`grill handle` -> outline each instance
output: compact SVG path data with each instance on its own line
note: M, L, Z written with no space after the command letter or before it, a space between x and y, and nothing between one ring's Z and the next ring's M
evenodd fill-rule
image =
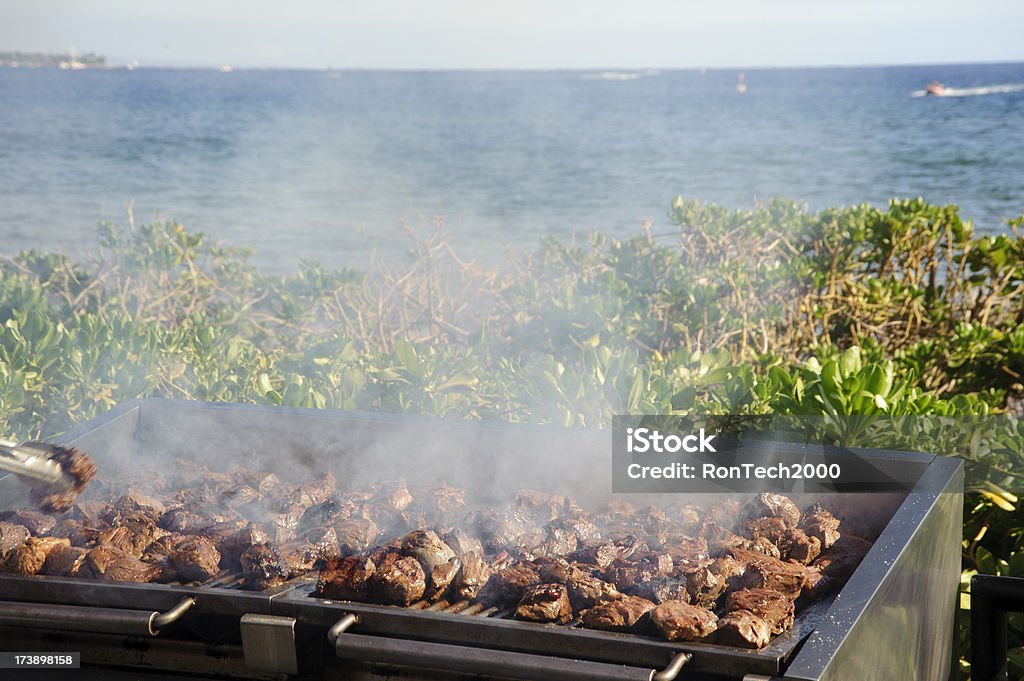
M144 611L49 604L0 601L0 626L9 627L46 628L61 630L140 636L156 636L161 628L177 620L196 603L195 597L186 597L167 612Z
M548 656L357 634L342 633L359 620L351 613L341 620L329 631L328 636L338 657L372 663L417 667L446 671L518 679L522 681L549 681L554 678L564 681L673 681L693 655L679 652L661 673L650 669Z

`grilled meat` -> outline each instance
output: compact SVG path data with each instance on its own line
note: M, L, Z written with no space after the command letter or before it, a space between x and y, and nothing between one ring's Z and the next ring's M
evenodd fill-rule
M404 554L416 558L420 562L425 573L429 574L436 566L446 563L455 557L455 552L434 532L430 530L415 530L401 539L401 549Z
M41 572L46 561L48 554L58 546L70 546L69 540L65 538L45 537L28 537L22 544L10 550L0 567L2 571L18 575L35 575Z
M771 629L769 624L762 618L752 612L745 610L733 610L718 620L716 641L722 644L748 648L760 649L769 643L771 635Z
M817 536L807 535L804 531L797 529L790 531L781 538L780 544L784 548L787 559L804 564L809 564L821 554L821 542Z
M203 582L211 579L218 574L221 555L211 539L201 536L187 536L175 543L169 557L170 564L177 573L182 581L192 581Z
M285 560L273 544L269 542L250 546L242 553L239 560L246 580L246 588L254 590L263 590L272 588L282 585L289 577L290 569Z
M777 559L754 552L740 549L734 549L729 553L733 558L745 566L742 583L746 588L761 588L774 589L795 600L800 594L805 582L805 567L781 561Z
M700 567L687 575L686 581L689 600L693 604L708 608L712 608L725 591L727 587L726 580L715 573L708 567Z
M426 576L420 562L415 558L394 553L389 553L376 565L376 569L369 579L370 592L379 603L406 606L422 598L426 589Z
M4 521L0 521L0 562L2 562L8 553L15 548L23 544L30 535L29 531L24 526Z
M622 595L612 583L602 580L580 566L572 566L570 570L566 583L570 600L574 609L579 611L591 608L601 603L622 597Z
M739 610L744 610L753 613L768 623L771 633L778 634L792 627L794 616L794 605L792 600L782 593L768 589L744 589L727 594L725 608L727 613Z
M572 619L573 612L565 586L561 584L540 584L527 589L516 607L515 618L528 621L566 623Z
M84 561L89 550L81 547L59 544L51 549L46 557L41 573L46 575L57 576L67 576L76 572Z
M871 544L867 541L849 534L845 534L816 560L811 565L808 574L813 583L808 584L805 590L811 598L817 598L843 583L849 578L871 548Z
M491 577L493 571L489 563L483 558L482 553L473 551L462 555L461 560L461 565L453 581L453 595L459 599L473 599L477 597L481 590Z
M584 611L581 616L583 626L594 629L617 631L629 631L639 627L642 620L649 612L655 608L655 604L648 600L637 596L624 596L615 600L606 601Z
M316 593L325 598L354 601L364 601L369 599L369 580L375 572L376 568L373 562L366 558L351 556L346 558L334 559L328 559L320 572L316 589Z
M71 509L79 496L96 474L96 466L86 454L74 448L59 446L47 443L31 443L34 447L47 450L49 459L57 463L65 474L72 480L71 487L56 492L50 484L31 488L29 492L29 501L37 508L45 512L62 513Z
M761 492L743 508L743 516L749 520L768 518L776 518L783 522L786 529L794 529L800 521L801 515L799 508L787 497L781 494L770 492Z
M448 562L436 565L427 576L427 587L425 591L425 598L431 602L436 602L444 597L455 580L461 567L461 562L459 558L453 557Z
M539 570L527 563L515 563L510 566L493 573L487 583L481 590L478 600L501 607L511 607L516 605L522 598L529 588L539 583L540 579Z
M22 526L26 528L32 535L37 537L47 535L56 525L56 520L54 517L32 509L21 509L17 510L0 512L0 521Z
M714 613L703 608L678 601L669 601L659 605L650 612L650 620L655 629L666 639L670 641L695 641L705 639L717 629L717 618Z
M840 534L838 530L840 522L833 514L820 505L816 504L803 513L799 526L806 534L819 540L823 550L828 549L839 540Z
M112 546L100 546L90 550L86 555L84 560L68 576L92 578L108 581L137 582L149 582L162 573L162 568L158 565L144 562Z

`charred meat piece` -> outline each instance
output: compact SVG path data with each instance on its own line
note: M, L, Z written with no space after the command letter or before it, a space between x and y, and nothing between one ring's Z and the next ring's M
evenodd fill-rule
M443 540L456 554L461 555L467 554L473 552L483 555L483 548L479 539L471 535L462 528L454 528L444 534Z
M114 501L111 505L111 509L120 517L124 518L144 516L155 524L167 510L165 506L159 499L133 491L129 491Z
M305 508L302 504L292 500L286 499L273 504L273 511L267 515L267 527L275 542L281 543L293 540L299 531L299 523L303 516Z
M364 601L369 599L369 579L374 573L376 568L373 562L366 558L352 556L347 558L335 559L328 559L321 569L316 589L317 594L325 598L354 601Z
M238 508L257 501L260 497L258 490L244 483L236 483L223 488L220 493L219 502L225 506L232 508Z
M36 448L46 451L48 458L58 464L64 473L73 482L69 488L56 491L49 484L31 488L29 492L29 501L37 508L45 512L62 513L72 509L78 497L96 474L96 466L86 454L78 449L39 442L27 443Z
M558 527L572 533L577 538L577 544L599 543L602 537L598 526L593 522L580 514L572 517L564 517L552 522L552 527Z
M528 588L515 609L515 618L537 622L548 622L567 623L572 617L572 610L565 586L561 584L541 584Z
M531 565L524 563L515 563L510 566L493 573L487 583L481 590L477 600L502 607L513 607L521 600L526 591L540 581L539 571Z
M690 602L690 597L687 587L687 582L685 578L669 577L657 577L635 587L630 593L658 604L668 601L677 601Z
M381 486L377 493L372 501L375 505L380 505L390 510L397 512L405 510L413 501L413 497L404 479L400 479Z
M614 584L600 579L584 569L577 566L572 566L566 583L571 604L575 610L584 610L610 600L614 600L623 597Z
M182 581L190 581L205 582L218 575L221 556L212 540L203 536L186 536L174 544L169 559L171 565L177 573Z
M689 533L698 531L700 526L701 518L700 508L693 504L689 503L682 506L677 515L677 518L682 530Z
M176 507L168 510L160 516L157 522L158 526L170 532L182 534L196 531L211 524L210 520L184 508Z
M456 557L452 557L449 561L435 566L427 576L427 587L425 591L425 596L428 601L435 602L443 598L448 591L458 574L462 564L461 560Z
M475 518L474 524L482 543L487 552L497 553L505 549L512 549L524 542L520 542L520 538L527 533L537 535L539 530L529 514L522 509L494 508L488 508L478 513Z
M764 537L759 537L751 541L749 548L751 551L759 553L775 559L781 559L782 554L778 546L772 541Z
M72 571L69 575L111 581L135 582L140 583L149 582L161 573L161 566L146 563L111 546L99 546L89 551L77 569Z
M304 533L303 538L313 545L319 557L324 560L331 558L337 558L341 556L339 544L336 532L333 527L324 527L311 530Z
M730 556L726 555L715 559L709 567L709 570L721 578L726 584L728 589L732 589L739 588L746 566Z
M765 491L760 493L743 508L743 516L748 520L755 520L761 518L777 518L781 520L787 529L795 529L800 521L801 515L798 507L786 496L777 493Z
M687 575L687 589L692 603L707 608L713 607L725 591L727 587L727 581L716 574L707 567L700 567Z
M798 527L811 537L815 537L820 541L822 549L828 549L839 540L840 534L838 530L840 522L832 513L820 505L816 504L805 511Z
M655 608L655 604L648 600L637 596L624 596L618 599L604 602L584 611L581 617L583 625L588 628L615 631L630 631L637 627L646 614Z
M742 583L745 588L760 588L773 589L782 593L787 597L795 600L800 594L804 584L805 567L786 562L754 552L740 549L733 549L729 554L745 567Z
M24 526L33 536L39 537L47 535L56 525L56 520L53 516L29 509L20 509L18 510L0 512L0 521L4 521L12 524Z
M539 557L530 562L538 571L542 583L554 583L565 584L569 577L570 571L570 565L564 558L555 558Z
M60 544L54 547L48 554L42 569L42 574L54 576L67 576L78 571L89 550L85 548Z
M87 525L81 521L70 518L65 518L51 530L50 536L63 537L68 538L72 545L83 547L96 542L101 530Z
M401 549L403 554L413 557L420 561L425 573L429 574L436 566L446 563L457 555L434 531L421 529L409 533L401 539Z
M334 528L337 536L340 554L345 556L364 551L371 547L379 532L378 527L372 520L360 518L351 518L335 523Z
M454 595L459 599L473 599L477 597L481 590L491 577L492 571L490 564L483 559L482 553L472 552L461 555L461 566L454 580Z
M846 533L830 548L811 564L813 571L808 573L814 581L814 585L807 590L809 595L813 597L819 597L849 579L871 547L870 542Z
M570 555L570 559L574 562L597 565L604 570L616 560L627 560L636 553L648 553L648 547L644 541L632 535L628 535L615 540L593 545L586 546Z
M746 535L755 540L760 539L765 539L773 543L778 543L793 529L788 527L785 521L779 517L774 516L745 520Z
M669 601L659 605L650 612L650 620L655 629L668 641L698 641L706 638L716 630L717 618L714 613L703 608L676 601Z
M785 549L787 559L807 565L821 554L821 543L817 536L810 536L798 529L789 531L782 539L780 543Z
M541 543L529 548L528 552L535 557L549 557L553 558L567 555L576 549L578 541L575 534L561 527L548 525L546 529L546 536Z
M5 572L17 575L32 575L39 574L42 570L49 553L59 546L70 546L70 541L65 538L43 537L28 537L22 544L9 551L0 569Z
M788 629L792 626L794 617L794 606L793 601L780 592L767 589L745 589L729 593L726 598L726 612L745 610L753 613L768 623L770 630L772 634L779 634Z
M516 507L525 511L531 515L538 524L543 524L558 518L566 502L565 497L531 489L521 489L516 492L512 503Z
M270 543L252 545L241 554L240 561L246 581L245 588L253 590L263 590L273 588L281 585L289 578L290 568L275 546Z
M406 606L422 598L426 588L426 576L420 563L416 558L395 553L389 553L376 565L376 569L369 579L371 593L378 603Z
M771 635L770 625L762 618L752 612L745 610L734 610L718 620L718 627L716 641L721 644L747 648L759 649L765 646L769 642Z
M15 548L22 545L30 535L29 531L24 526L4 521L0 521L0 561L1 563L8 553Z
M236 529L225 536L221 536L216 543L217 549L221 555L220 566L227 569L236 570L240 568L240 556L251 546L265 543L270 541L270 535L259 526L254 523L250 523L244 527Z
M663 543L662 550L668 554L674 561L682 563L695 564L708 558L709 554L708 543L703 537L692 537L681 534L674 534L667 537Z
M706 522L702 527L702 533L707 543L709 555L715 557L727 554L730 550L735 548L750 549L752 542L748 539L738 535L716 522Z

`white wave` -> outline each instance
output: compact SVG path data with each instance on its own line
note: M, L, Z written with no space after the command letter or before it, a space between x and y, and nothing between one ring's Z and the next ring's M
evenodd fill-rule
M593 74L587 74L582 77L586 80L626 81L656 76L661 73L656 70L648 70L639 72L609 71Z
M967 88L957 88L945 87L940 94L933 96L946 97L957 97L1024 92L1024 84L1004 84L996 85ZM926 90L916 90L911 93L911 97L923 97L929 94Z

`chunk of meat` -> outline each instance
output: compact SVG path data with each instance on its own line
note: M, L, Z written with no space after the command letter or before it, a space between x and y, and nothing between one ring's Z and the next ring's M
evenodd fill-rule
M572 617L572 609L565 586L561 584L540 584L527 589L518 604L515 611L515 618L528 621L567 623Z
M56 490L50 484L31 488L29 492L29 501L37 508L45 512L62 513L71 510L79 496L96 474L96 466L84 452L74 448L55 445L48 443L26 443L45 451L48 458L58 464L65 475L73 481L69 488Z
M77 569L70 572L70 576L84 577L109 581L115 581L145 583L151 581L161 573L161 566L146 563L130 555L111 546L100 546L90 550Z
M768 589L745 589L729 593L726 598L726 612L745 610L753 613L768 623L772 634L779 634L788 629L792 626L794 617L794 606L793 601L780 592Z
M809 571L809 575L814 582L807 590L808 595L814 598L819 597L848 580L870 549L872 545L867 541L849 534L845 534L830 548L811 564L813 571Z
M211 539L203 536L187 536L175 543L169 557L169 562L179 576L182 581L206 582L218 574L221 555Z
M454 596L459 599L473 599L477 597L481 590L491 577L493 571L489 563L483 558L482 554L475 551L461 555L461 565L454 579Z
M716 630L717 624L717 618L714 613L704 608L677 601L669 601L659 605L650 612L650 620L654 627L667 641L698 641L706 638Z
M527 589L539 583L540 578L538 570L526 563L515 563L510 566L493 573L485 586L481 590L478 599L486 603L506 607L513 607L521 600Z
M30 509L19 509L17 510L0 512L0 521L4 521L12 524L24 526L33 536L39 537L47 535L56 525L56 520L53 516Z
M733 558L745 566L742 581L742 585L747 588L764 588L776 590L795 600L800 594L805 582L805 566L784 562L777 559L754 552L740 549L733 549L729 552Z
M23 576L39 574L42 570L49 553L59 546L70 546L70 542L67 538L44 537L28 537L22 544L9 551L0 569L5 572Z
M706 567L700 567L687 575L687 591L689 595L689 601L693 604L708 608L713 607L725 591L727 587L726 581Z
M77 572L84 561L89 549L75 546L66 546L62 544L54 547L47 555L41 573L52 576L67 576Z
M277 587L284 583L289 578L290 568L276 547L271 543L252 545L244 551L240 557L240 561L246 581L245 588L253 590L264 590Z
M389 553L376 565L376 569L369 579L371 593L380 603L406 606L422 598L426 588L426 577L420 562L415 558L394 553Z
M781 540L780 544L784 548L786 557L790 560L804 564L809 564L821 554L821 541L815 536L810 536L801 530L797 529L788 532Z
M840 536L839 528L840 522L832 513L820 505L816 504L805 511L799 524L799 528L811 537L815 537L820 541L822 550L828 549L839 540Z
M583 626L595 629L615 631L629 631L639 627L642 620L646 614L655 608L655 604L648 600L637 596L625 596L618 599L604 602L584 611L581 616Z
M425 591L425 598L431 602L435 602L441 599L445 596L458 574L462 564L460 558L454 557L448 561L435 566L427 577L427 587Z
M750 521L761 518L777 518L783 522L786 529L795 529L800 521L801 515L799 508L787 497L781 494L766 491L760 493L743 508L743 516Z
M569 576L566 583L570 600L574 610L586 610L606 601L620 598L622 595L613 584L600 579L589 572L574 565L570 570Z
M344 558L327 560L321 569L316 589L318 594L326 598L353 601L364 601L369 599L369 581L376 569L374 562L367 558L351 556Z
M718 621L716 640L719 644L758 649L762 648L770 642L771 632L769 624L759 616L747 610L736 610L728 613Z
M3 521L0 521L0 562L2 562L10 551L22 545L30 535L28 529L23 526Z
M443 564L456 557L455 553L448 545L443 542L435 531L421 529L409 533L401 539L401 549L404 554L416 558L420 562L425 573L429 574L436 566Z

